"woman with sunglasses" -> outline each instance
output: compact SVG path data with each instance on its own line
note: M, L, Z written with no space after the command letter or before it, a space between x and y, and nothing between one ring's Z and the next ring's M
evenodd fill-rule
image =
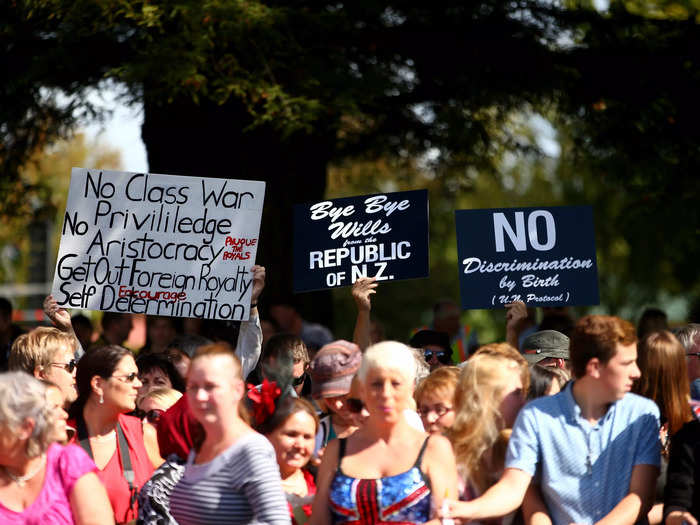
M38 379L48 381L56 385L60 390L63 396L63 404L66 409L77 399L75 349L78 343L73 336L52 327L38 327L28 333L20 335L13 343L9 358L8 366L10 370L23 370Z
M431 372L438 368L452 364L452 350L450 346L450 341L448 333L431 330L420 330L413 335L409 342L409 346L423 350L425 361L429 366Z
M135 361L130 351L120 346L110 345L91 350L78 363L77 374L78 398L70 410L77 430L76 441L93 459L98 469L97 474L107 490L117 523L125 523L135 520L137 516L136 496L140 488L151 476L153 468L145 447L142 423L139 418L125 415L135 409L138 390L141 386Z
M138 391L137 403L137 411L133 414L141 417L154 407L149 408L144 406L144 401L148 396L148 394L156 389L171 389L184 394L185 386L184 380L180 375L174 365L164 353L147 353L139 356L136 360L141 386ZM164 458L161 457L156 428L153 424L149 425L144 421L144 438L145 446L154 468L158 468L163 462ZM168 408L182 396L178 396L173 403L167 404ZM148 403L153 406L154 401Z
M312 397L324 413L320 421L319 431L316 437L315 453L320 456L328 443L337 437L344 438L350 435L358 429L346 402L351 386L353 377L359 368L362 360L362 354L358 345L344 340L339 340L327 344L322 347L311 362L309 369L312 381Z
M137 356L136 363L141 384L138 394L137 407L142 410L141 403L142 399L146 396L149 391L159 388L164 388L173 389L182 393L185 391L185 382L178 372L173 362L169 360L166 354L160 353L148 353Z
M138 414L143 420L144 442L148 453L154 468L158 468L165 460L161 456L157 438L157 424L162 414L177 402L182 397L182 393L172 388L155 388L147 392L144 397L140 399Z

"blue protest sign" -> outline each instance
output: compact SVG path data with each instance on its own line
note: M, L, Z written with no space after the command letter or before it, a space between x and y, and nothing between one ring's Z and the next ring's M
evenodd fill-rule
M428 197L427 190L408 191L334 199L320 202L294 205L294 292L300 292L352 285L359 278L364 276L375 277L380 281L427 277L429 273L428 238Z
M592 210L591 206L570 206L564 207L515 208L460 210L455 211L462 309L499 308L505 304L520 300L531 306L591 305L599 303L596 256Z

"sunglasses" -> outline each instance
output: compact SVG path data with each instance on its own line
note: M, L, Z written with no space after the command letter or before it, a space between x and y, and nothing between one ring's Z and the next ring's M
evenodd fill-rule
M345 401L345 405L350 412L356 414L361 412L364 408L364 404L362 400L355 398L347 398Z
M50 363L51 366L59 367L64 369L69 373L71 373L76 369L77 365L75 359L71 359L68 363Z
M440 362L446 363L444 362L449 362L450 358L448 352L444 351L439 351L427 349L424 352L425 360L430 361L434 355Z
M127 383L133 383L138 377L138 373L136 372L131 372L133 373L124 376L120 375L112 375L111 377L117 378Z
M305 371L302 375L297 378L293 378L292 382L293 386L297 386L301 385L305 382L307 374Z
M160 419L164 411L160 409L152 409L145 413L145 419L149 422L153 424L157 423Z
M153 424L157 423L160 419L165 410L158 409L153 409L146 412L138 408L133 414L141 419L145 419L149 422Z

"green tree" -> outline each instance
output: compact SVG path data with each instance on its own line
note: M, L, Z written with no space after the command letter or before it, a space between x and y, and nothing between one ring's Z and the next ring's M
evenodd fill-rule
M34 152L19 170L17 177L6 182L5 206L12 206L12 213L0 214L0 249L4 255L3 263L0 267L0 282L8 284L28 282L32 239L28 234L34 224L41 224L44 230L48 224L51 231L52 246L49 255L52 259L46 262L52 268L58 248L69 183L68 175L72 167L89 165L99 169L121 169L120 153L96 140L87 140L83 133L77 133L69 140L59 140L51 146Z
M270 267L271 289L290 287L291 203L317 200L324 195L328 163L358 156L420 158L433 151L437 177L449 188L473 185L472 173L500 175L494 164L502 150L527 153L538 148L520 141L509 120L520 110L552 112L571 138L578 165L590 166L600 187L615 187L639 199L620 212L655 233L648 238L667 246L670 269L688 288L696 287L697 231L698 106L695 99L700 78L697 13L694 1L613 1L604 13L593 9L591 1L503 0L468 1L460 4L400 2L300 3L245 0L75 0L17 0L0 5L0 37L4 78L0 92L0 167L11 178L36 148L71 128L76 119L93 111L83 94L108 78L125 83L132 99L144 103L144 135L151 172L261 179L268 183L259 260ZM304 294L307 304L331 315L327 295ZM57 105L55 92L63 93L69 103Z

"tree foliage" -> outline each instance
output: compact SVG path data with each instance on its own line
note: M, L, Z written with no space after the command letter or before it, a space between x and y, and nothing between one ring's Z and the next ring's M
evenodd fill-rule
M57 141L50 147L33 152L28 161L20 168L17 178L5 181L6 195L6 205L11 206L14 213L0 214L0 246L2 250L3 262L0 266L0 283L26 282L31 240L29 233L31 224L39 223L52 225L53 253L57 253L69 186L69 178L65 175L70 173L72 167L86 165L104 169L120 169L120 153L96 140L92 141L85 138L84 134L79 132L70 141ZM53 260L46 263L51 266Z
M286 220L293 200L312 200L324 194L326 165L352 158L429 159L439 193L472 190L481 176L515 177L504 172L503 151L537 156L539 147L514 130L512 116L533 111L548 116L565 139L566 161L546 167L573 176L557 190L579 198L608 198L598 221L616 228L625 241L605 248L627 251L629 276L651 287L675 281L675 289L697 289L698 228L699 106L696 102L700 78L700 34L697 3L692 0L616 0L606 10L596 10L590 0L477 0L461 2L302 2L242 0L14 0L0 5L0 62L8 75L0 84L0 167L11 179L35 149L68 131L78 119L95 112L83 95L108 78L126 84L131 100L145 103L144 135L151 171L258 178L269 182L263 232L271 242L261 249L267 261L278 265L281 282L289 283L289 226ZM577 170L591 174L578 181Z

